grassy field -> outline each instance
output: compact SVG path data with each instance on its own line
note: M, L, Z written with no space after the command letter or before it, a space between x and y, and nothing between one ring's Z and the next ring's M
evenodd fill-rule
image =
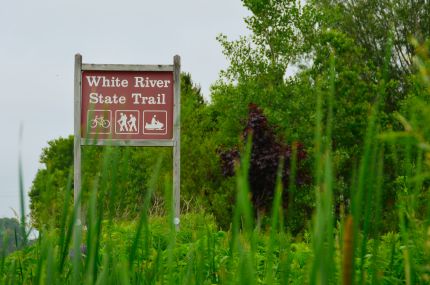
M72 283L125 284L281 284L309 284L310 273L316 261L312 243L309 234L299 238L294 238L284 233L273 234L270 230L257 229L249 233L239 233L233 245L232 232L218 231L210 217L200 214L188 214L183 217L183 228L177 233L169 229L165 218L157 217L151 218L147 241L143 236L135 250L132 262L130 258L131 250L135 237L136 223L114 223L110 228L107 221L103 223L103 232L97 245L98 255L97 264L89 263L92 257L88 245L76 263L72 262L75 255L67 252L63 266L61 268L61 252L57 235L47 236L38 244L33 245L22 251L14 253L6 259L4 266L8 273L3 272L5 284L56 284ZM399 234L388 233L375 240L369 240L370 248L363 259L363 268L356 266L355 272L357 276L363 274L364 283L378 282L384 284L403 284L405 280L405 264ZM332 281L340 281L342 277L342 239L339 235L339 230L335 229L335 239L332 264L333 268ZM376 241L379 245L377 259L373 254ZM356 263L361 264L362 259L358 258Z

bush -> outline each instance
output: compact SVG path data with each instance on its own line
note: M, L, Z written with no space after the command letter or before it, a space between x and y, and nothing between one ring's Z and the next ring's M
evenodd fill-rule
M252 145L251 147L249 173L249 182L251 195L251 201L259 216L264 216L265 213L269 213L273 202L278 171L281 171L281 177L284 188L283 194L284 208L287 212L289 207L294 207L297 201L298 194L301 190L306 191L306 187L310 182L310 175L308 171L304 166L307 154L302 143L295 142L291 145L284 144L277 138L274 127L269 124L262 110L256 104L250 104L247 122L242 135L244 145L249 141ZM228 150L220 151L220 157L224 176L231 176L235 174L235 169L243 152L239 150L239 146ZM303 228L304 224L311 212L311 203L299 212L303 214L300 224L291 223L293 232ZM287 215L288 219L292 221L294 217Z

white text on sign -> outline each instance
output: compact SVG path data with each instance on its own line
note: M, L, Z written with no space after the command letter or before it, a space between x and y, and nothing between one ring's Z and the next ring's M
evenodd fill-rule
M124 87L124 88L129 86L129 81L126 79L121 79L118 77L114 77L109 78L105 76L86 76L88 83L90 87L105 87ZM153 80L148 77L144 77L136 76L134 79L134 87L139 88L155 88L153 87L162 88L169 88L171 81L169 80L158 80L160 79Z
M127 101L125 96L120 96L116 95L110 96L105 96L100 93L93 92L89 94L89 104L126 104ZM165 105L166 103L165 94L158 94L155 96L145 96L140 93L131 93L133 100L132 104L137 105L141 104L144 105L146 104L151 105Z

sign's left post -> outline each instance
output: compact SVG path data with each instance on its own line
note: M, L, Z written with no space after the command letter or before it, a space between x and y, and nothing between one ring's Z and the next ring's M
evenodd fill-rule
M81 115L82 81L82 56L79 54L75 54L74 81L74 200L76 220L76 225L79 226L81 225Z

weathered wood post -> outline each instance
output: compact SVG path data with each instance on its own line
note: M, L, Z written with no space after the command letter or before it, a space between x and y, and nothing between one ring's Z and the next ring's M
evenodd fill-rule
M181 67L180 56L176 55L174 58L174 103L174 139L175 143L173 147L173 173L174 171L173 180L173 197L175 213L174 222L177 230L179 230L180 224L180 73Z
M74 204L76 207L76 224L81 226L81 204L80 200L81 190L81 96L82 88L81 90L82 70L82 57L79 53L75 55L74 80Z

